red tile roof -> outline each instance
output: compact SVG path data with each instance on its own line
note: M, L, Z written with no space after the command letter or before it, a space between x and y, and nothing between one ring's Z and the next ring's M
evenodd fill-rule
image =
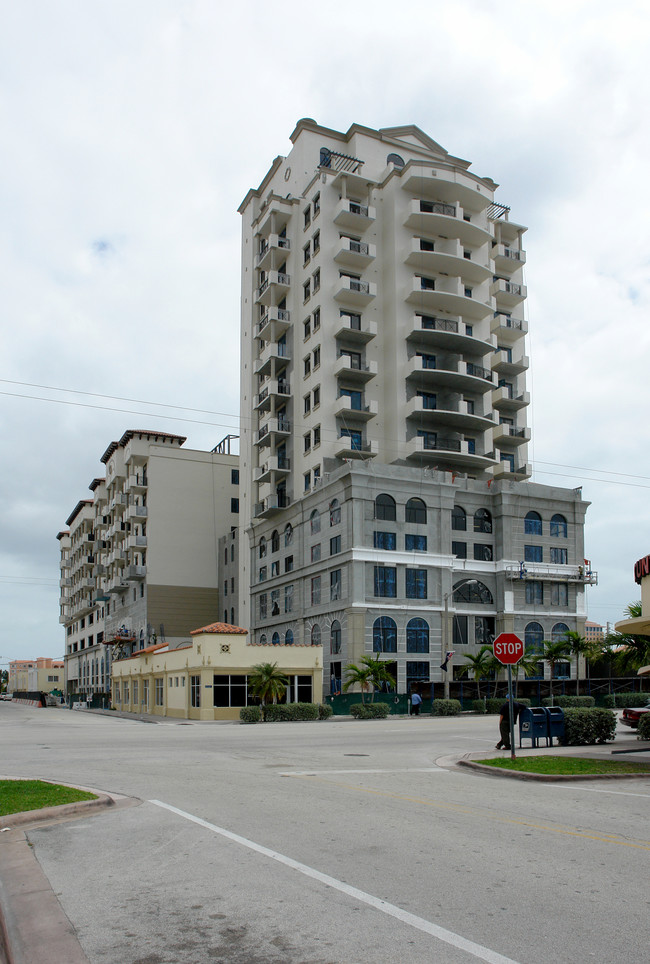
M236 626L221 622L216 622L207 626L193 630L190 633L192 636L205 633L224 634L247 634L247 630L241 627Z

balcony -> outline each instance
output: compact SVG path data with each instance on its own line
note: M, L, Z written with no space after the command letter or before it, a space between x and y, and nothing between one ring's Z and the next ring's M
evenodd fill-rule
M127 489L130 494L135 493L142 493L146 491L148 485L146 473L133 473L127 479Z
M445 238L454 238L471 247L479 247L487 243L492 238L486 222L483 227L483 217L475 213L467 213L457 204L440 201L414 199L409 204L405 225L425 235L441 235Z
M274 362L279 363L285 363L289 361L289 348L284 344L279 344L275 342L268 342L260 354L259 358L254 361L254 373L258 375L267 375L271 374Z
M111 581L112 582L108 585L107 589L110 594L122 594L128 591L131 587L126 583L122 577L117 577Z
M270 234L268 238L260 239L260 248L255 260L255 266L260 269L273 269L285 260L291 248L290 239L285 236L281 236L277 234Z
M512 344L527 334L528 330L528 322L522 319L512 318L508 314L498 313L493 317L491 324L491 331L496 337L499 344Z
M126 538L128 530L126 522L117 522L112 528L109 532L109 536L116 542L120 541Z
M138 565L128 565L124 571L124 576L127 580L136 581L140 581L146 579L146 566Z
M442 423L450 427L453 432L484 432L495 427L492 414L482 415L470 412L467 402L462 401L452 408L439 407L431 408L426 399L419 396L414 396L406 404L406 419L417 419L418 423L427 427Z
M494 377L491 371L476 364L462 361L454 362L442 360L441 364L448 367L438 367L427 358L415 354L407 363L407 378L413 379L424 387L438 389L445 386L449 391L462 392L470 392L483 394L494 387Z
M500 272L511 273L522 267L526 262L526 252L504 244L499 244L491 250L496 270Z
M378 365L376 361L371 361L367 364L353 356L344 354L340 354L335 363L335 367L333 373L335 377L345 376L348 381L359 384L363 384L369 381L377 375L378 371Z
M410 252L406 259L406 263L426 273L441 273L461 277L464 281L479 284L492 277L493 271L486 265L465 256L467 250L458 239L430 240L414 237L411 241Z
M408 441L406 455L407 459L427 463L434 462L443 467L448 466L466 469L483 471L495 465L495 460L491 454L482 454L470 451L471 446L468 440L442 436L432 431L428 437L415 437Z
M289 275L275 271L270 271L265 279L261 284L257 291L256 298L256 302L270 306L275 305L281 298L285 297L290 288L291 283L291 279Z
M266 311L256 326L254 332L256 337L260 337L264 331L265 337L271 340L276 340L290 328L290 311L276 306L270 306Z
M338 263L352 268L361 270L369 265L376 257L376 246L370 243L354 240L346 237L342 237L338 241L335 249L334 260Z
M519 466L511 467L509 462L502 461L493 467L493 477L495 480L508 481L524 481L532 476L532 467L528 464L524 464ZM560 577L556 573L556 578Z
M274 455L269 457L265 463L253 470L254 481L258 483L272 482L276 475L287 475L290 471L290 460L286 457Z
M127 549L131 550L136 549L142 549L147 547L147 536L141 535L129 535L127 542Z
M347 198L341 198L335 208L333 217L334 223L341 227L347 228L357 233L362 233L376 220L376 210L374 207L361 204Z
M530 442L531 438L531 430L527 427L519 428L506 424L499 424L493 428L493 444L499 446L516 447Z
M361 421L368 421L378 415L378 402L372 399L367 405L363 399L361 403L347 395L339 395L336 400L334 406L334 415Z
M334 297L337 301L357 307L362 307L367 305L376 297L377 291L377 287L375 283L347 277L347 275L339 278L335 286Z
M272 401L277 398L284 399L290 395L290 385L284 380L281 379L277 380L271 380L264 384L258 395L254 399L254 408L260 411L270 409Z
M271 418L260 427L259 431L255 433L254 442L255 445L269 445L275 440L275 436L279 436L285 438L291 434L291 423L289 419L285 418Z
M529 366L529 358L526 354L513 358L510 351L496 351L493 357L492 370L496 373L502 376L516 376L528 370Z
M491 334L484 340L466 333L466 324L457 317L445 317L416 313L410 318L410 328L407 334L407 339L417 342L423 346L429 345L443 348L458 354L469 354L477 356L483 356L496 349L496 339Z
M470 290L460 278L439 276L428 278L416 276L412 279L406 295L406 301L418 307L424 312L447 312L452 315L458 315L473 322L479 321L493 313L492 304L480 300L481 290L476 288L471 295L466 292Z
M342 459L358 459L362 460L376 457L378 454L378 443L376 440L368 441L355 435L351 437L343 435L336 440L334 451L335 456Z
M499 410L509 410L516 411L526 407L530 404L530 395L528 391L517 394L511 386L500 386L492 392L492 408Z
M255 504L254 509L254 516L257 518L267 518L281 512L290 506L290 499L285 495L274 494L269 496L260 502Z
M69 577L64 577L59 580L59 584L60 588L70 587L72 584L72 579Z
M375 338L378 330L376 322L368 322L362 317L358 319L352 316L346 315L340 315L338 326L335 331L335 337L345 340L347 343L363 345Z
M144 520L148 517L148 507L140 505L131 505L127 508L126 517L127 522L140 522Z
M500 278L493 280L490 291L492 296L496 298L496 302L498 307L512 308L522 303L527 298L527 289L525 285Z

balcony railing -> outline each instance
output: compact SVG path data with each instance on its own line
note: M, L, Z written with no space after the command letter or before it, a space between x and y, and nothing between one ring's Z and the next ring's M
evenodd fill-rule
M423 330L434 330L458 333L459 326L457 321L450 319L443 319L427 316L421 316L421 326Z
M438 202L420 201L420 212L425 213L441 214L443 215L455 217L456 215L456 208L455 206Z
M457 439L442 438L430 439L423 437L423 448L427 450L440 450L460 452L461 450L461 441Z
M472 376L481 378L489 382L493 382L493 373L489 370L472 363L466 363L467 374Z

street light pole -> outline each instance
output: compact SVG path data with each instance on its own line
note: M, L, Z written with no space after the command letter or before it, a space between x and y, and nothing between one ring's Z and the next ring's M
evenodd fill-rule
M449 595L448 591L444 596L443 635L443 651L442 653L443 663L446 667L444 682L444 697L447 701L450 697L450 683L449 679L450 663L454 656L450 656L447 660L447 653L450 652L449 641Z

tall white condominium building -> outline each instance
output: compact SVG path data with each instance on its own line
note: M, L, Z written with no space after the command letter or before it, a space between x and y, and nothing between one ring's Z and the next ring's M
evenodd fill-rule
M442 653L455 648L454 666L501 630L520 632L530 648L585 623L584 587L596 578L584 561L583 529L586 507L579 491L530 484L527 374L523 226L510 219L509 208L493 199L497 184L470 171L470 163L453 156L415 126L373 130L355 124L343 134L305 119L296 124L288 157L276 157L258 189L250 190L242 204L242 449L239 619L259 642L322 643L326 680L336 687L346 664L370 652L387 654L402 693L415 683L440 681Z
M128 430L119 441L111 442L102 456L106 475L91 482L92 499L80 501L66 521L67 529L59 533L61 577L60 619L66 634L65 658L67 693L90 695L110 692L111 658L133 652L164 639L171 647L190 642L190 631L219 619L220 605L218 583L218 539L239 524L238 456L227 454L228 448L220 444L211 452L183 449L184 437L161 432Z

